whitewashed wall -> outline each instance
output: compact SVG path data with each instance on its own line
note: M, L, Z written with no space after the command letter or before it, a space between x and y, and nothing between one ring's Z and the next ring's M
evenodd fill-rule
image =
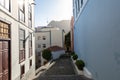
M19 62L19 28L20 28L24 29L26 34L24 35L28 36L29 35L28 32L32 32L33 34L34 28L34 27L32 29L28 28L28 22L27 24L28 16L26 13L26 22L27 23L23 24L18 21L18 0L10 0L11 2L10 1L11 5L10 3L11 7L11 12L7 11L7 10L0 6L0 20L2 21L10 24L11 32L10 30L11 34L11 74L10 72L11 76L11 80L20 80L20 74L21 74L20 70L20 66L23 64L25 64L25 79L27 79L29 75L30 76L32 77L33 76L35 75L35 52L34 37L32 38L33 52L33 56L29 58L28 55L29 54L28 51L29 53L28 48L29 50L28 45L28 40L26 43L26 58L24 62L20 63ZM28 8L27 6L29 1L31 2L34 0L25 0L26 7L25 9L27 14ZM29 68L29 60L32 59L32 66L33 67ZM34 26L34 22L33 23L32 25ZM34 11L34 7L32 10ZM34 15L34 12L32 12L33 14ZM33 16L33 21L34 19L34 18ZM32 76L31 75L32 73Z

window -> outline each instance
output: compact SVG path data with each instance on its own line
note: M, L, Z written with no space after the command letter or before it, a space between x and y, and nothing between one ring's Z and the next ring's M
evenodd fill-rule
M21 79L24 75L25 71L25 66L23 64L21 67Z
M29 3L28 10L28 26L31 27L32 27L32 8L30 4Z
M24 0L19 0L19 19L21 22L25 22L25 9Z
M77 4L78 2L77 6L78 4L78 12L80 12L80 0L78 0Z
M41 63L41 60L38 60L39 63Z
M76 14L76 18L78 14L77 7L78 9L77 2L77 1L75 1L76 12L75 16Z
M43 44L43 48L46 48L46 44Z
M83 5L83 0L81 0L81 8Z
M41 46L42 45L38 44L38 48L41 48Z
M29 64L30 68L32 65L32 58L29 62L30 66Z
M33 56L32 55L32 33L28 33L30 34L29 39L29 57Z
M19 61L21 62L25 60L25 30L21 29L19 31Z
M41 52L36 53L39 55L37 56L41 56Z
M6 9L10 11L10 0L0 0L0 5L4 7Z
M0 38L3 39L10 39L10 26L9 25L5 23L0 21Z
M81 6L81 1L80 0L76 0L75 3L76 7L75 5L76 9L76 17L77 17L80 11L80 6L81 8L80 4Z
M46 38L47 37L43 36L43 40L46 40Z

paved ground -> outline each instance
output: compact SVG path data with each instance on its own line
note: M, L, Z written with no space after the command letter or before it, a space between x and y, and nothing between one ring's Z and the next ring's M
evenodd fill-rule
M84 77L85 76L76 75L74 70L73 67L71 59L68 57L64 56L64 57L59 58L61 59L56 60L56 63L48 70L40 76L37 78L33 80L91 80Z
M71 64L71 59L69 58L63 57L57 60L55 65L50 68L45 75L75 75L75 73L73 69L72 62Z

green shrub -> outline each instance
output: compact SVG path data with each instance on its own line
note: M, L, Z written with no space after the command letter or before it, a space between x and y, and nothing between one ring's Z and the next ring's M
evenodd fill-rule
M73 54L72 58L74 59L72 60L77 60L78 57L77 54Z
M52 58L52 55L50 50L46 49L45 48L42 52L42 57L48 61Z
M85 64L83 60L76 60L75 64L76 64L79 70L83 70L83 69L85 66Z
M71 52L71 56L73 56L75 53L76 52Z

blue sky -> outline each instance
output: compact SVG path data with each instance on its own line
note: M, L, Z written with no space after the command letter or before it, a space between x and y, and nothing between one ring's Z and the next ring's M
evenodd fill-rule
M40 26L46 26L47 24L48 23L52 20L60 21L61 20L66 20L71 19L72 13L72 0L35 0L36 5L35 6L35 27Z

